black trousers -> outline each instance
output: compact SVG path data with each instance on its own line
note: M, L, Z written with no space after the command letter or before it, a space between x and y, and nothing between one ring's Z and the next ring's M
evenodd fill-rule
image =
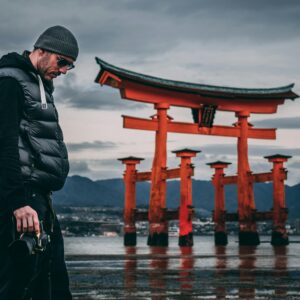
M64 258L64 250L63 239L59 223L51 207L49 195L33 191L30 206L38 212L39 218L45 225L45 230L50 236L50 242L45 252L32 256L24 261L19 261L12 258L9 253L8 246L14 239L13 231L15 227L12 216L12 212L8 211L0 211L0 300L19 300L23 299L42 300L48 300L51 294L51 300L71 300L72 298L69 288L69 280Z

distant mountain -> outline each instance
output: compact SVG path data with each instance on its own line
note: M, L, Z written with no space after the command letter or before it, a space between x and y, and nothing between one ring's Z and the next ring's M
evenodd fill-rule
M100 206L123 207L124 203L124 187L122 179L113 179L93 181L88 178L75 175L77 176L68 177L64 188L60 191L54 193L54 204L68 206ZM197 208L209 213L213 210L214 202L214 190L210 181L193 180L193 205ZM264 211L269 210L272 206L272 184L268 183L260 183L254 185L254 190L256 206L259 211ZM286 202L289 209L289 214L290 218L300 218L300 184L293 186L286 186ZM175 208L179 206L180 186L177 180L167 182L167 207L171 208ZM237 194L235 185L229 185L225 187L226 207L227 211L232 212L237 210ZM150 187L148 182L137 183L137 206L148 206Z

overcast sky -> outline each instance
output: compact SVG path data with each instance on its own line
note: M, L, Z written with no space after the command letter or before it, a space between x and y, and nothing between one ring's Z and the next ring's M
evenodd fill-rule
M50 26L63 25L70 29L78 39L80 52L76 67L67 75L56 80L55 98L71 162L71 173L98 179L122 177L123 167L116 158L132 155L145 158L138 169L142 171L150 170L154 149L154 133L123 129L121 115L129 115L147 118L154 113L153 106L121 99L117 90L97 85L94 81L99 69L95 61L95 55L112 64L138 72L164 78L198 83L239 87L268 88L295 83L294 91L300 95L300 0L254 0L248 1L232 0L151 0L87 0L48 1L40 0L12 1L0 0L0 56L12 51L21 52L25 49L30 50L40 33ZM300 182L300 113L300 100L287 100L274 115L252 115L249 121L258 127L278 127L276 141L249 140L250 164L254 172L267 172L272 167L262 156L279 153L294 156L287 164L289 172L288 184L292 185ZM213 173L206 163L220 159L233 163L226 171L230 175L236 173L236 139L228 138L174 134L169 134L168 149L168 168L177 167L179 162L170 151L184 147L191 147L203 150L194 161L196 169L195 178L208 180ZM192 121L190 110L181 108L171 108L169 114L177 121ZM236 121L233 113L217 113L215 124L229 125Z

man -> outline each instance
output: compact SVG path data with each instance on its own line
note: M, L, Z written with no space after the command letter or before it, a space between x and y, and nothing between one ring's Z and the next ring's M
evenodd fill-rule
M64 259L63 241L58 221L53 211L50 196L51 192L62 188L66 179L69 169L68 157L52 96L53 88L53 79L60 75L65 74L74 67L73 63L76 59L79 51L77 42L73 34L63 26L52 26L42 33L36 42L32 52L26 51L21 55L11 52L0 59L0 296L0 300L35 299L60 299L67 300L72 298L69 289L69 282ZM31 235L35 234L39 235L41 230L40 224L43 224L44 230L51 238L43 253L30 255L27 259L18 260L9 249L12 242L24 233ZM13 234L15 228L18 235Z

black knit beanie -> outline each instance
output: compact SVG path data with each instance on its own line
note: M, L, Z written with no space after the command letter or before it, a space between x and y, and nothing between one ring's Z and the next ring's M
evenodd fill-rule
M39 37L35 44L34 43L34 48L40 48L52 52L66 56L76 60L79 50L77 41L73 34L66 28L62 26L57 25L49 28L44 31Z

